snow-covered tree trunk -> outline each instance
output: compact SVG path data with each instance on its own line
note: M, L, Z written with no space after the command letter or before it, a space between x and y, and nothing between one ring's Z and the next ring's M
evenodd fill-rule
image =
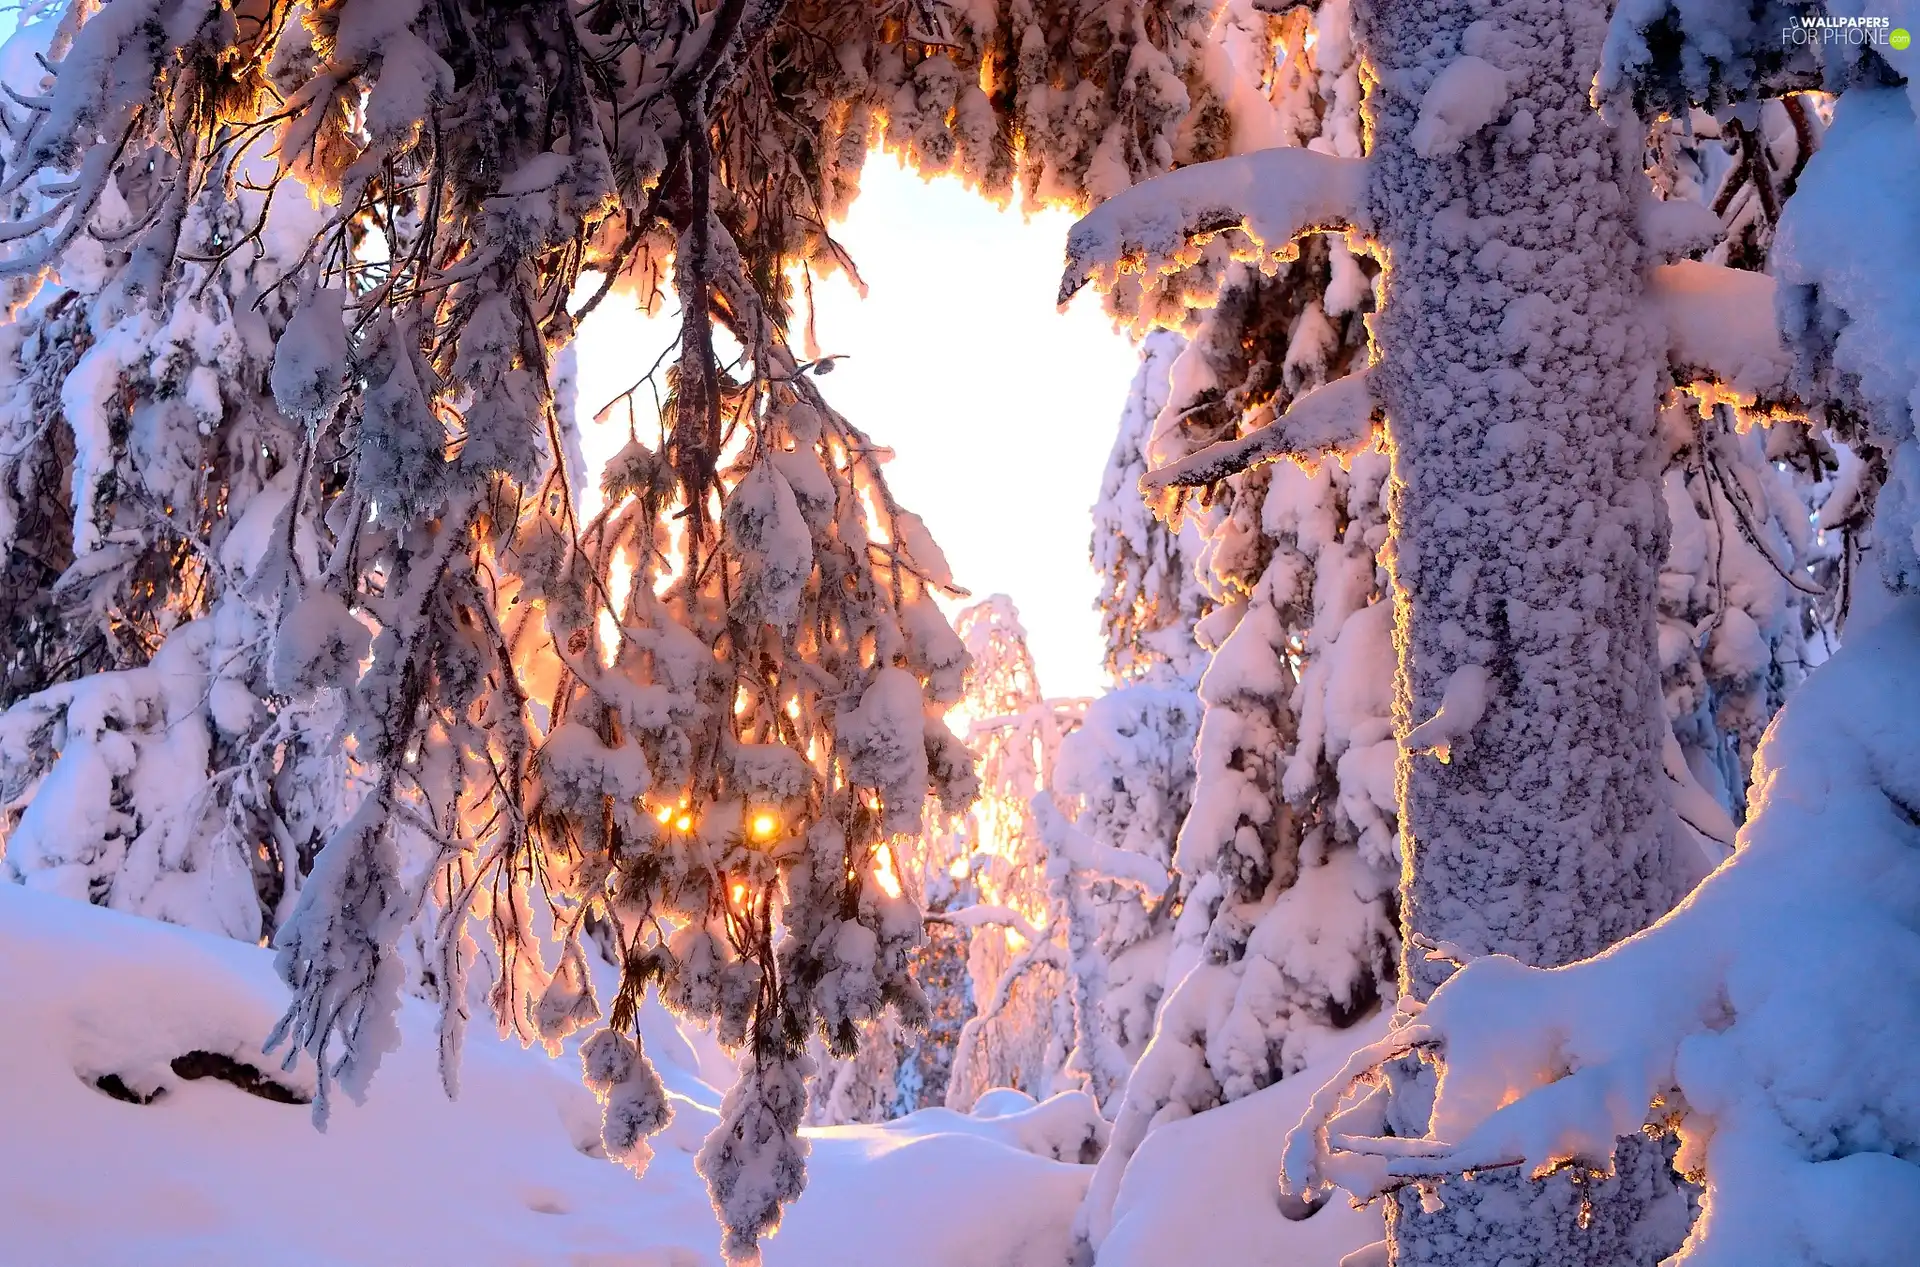
M1370 386L1388 419L1393 452L1391 564L1398 602L1401 825L1405 852L1403 990L1424 1000L1449 971L1421 942L1555 966L1597 952L1651 922L1671 906L1654 597L1664 526L1652 448L1661 345L1640 304L1643 252L1635 230L1640 156L1587 101L1606 28L1606 7L1577 0L1366 0L1355 14L1379 81L1371 95L1370 225L1389 270ZM1622 1154L1619 1177L1583 1186L1492 1176L1402 1195L1390 1217L1392 1260L1401 1267L1652 1264L1678 1244L1685 1220L1652 1227L1661 1160L1651 1147ZM1424 1130L1428 1080L1411 1074L1397 1092L1396 1125Z

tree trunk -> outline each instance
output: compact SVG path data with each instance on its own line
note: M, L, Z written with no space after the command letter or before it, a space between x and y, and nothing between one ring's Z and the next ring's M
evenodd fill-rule
M1451 969L1426 959L1413 937L1554 966L1598 952L1664 914L1675 898L1668 876L1668 822L1660 766L1663 717L1656 642L1655 589L1666 526L1653 450L1661 339L1639 304L1643 263L1634 210L1643 184L1639 142L1603 122L1587 100L1608 17L1603 5L1575 0L1364 0L1355 13L1377 82L1370 94L1373 232L1389 263L1373 382L1386 407L1393 449L1391 566L1398 593L1396 723L1399 733L1434 715L1453 672L1483 665L1491 683L1484 715L1448 756L1400 754L1405 992L1424 1000ZM1439 1186L1444 1208L1427 1213L1411 1189L1388 1212L1396 1267L1609 1267L1652 1264L1677 1246L1686 1215L1656 1147L1630 1140L1615 1178L1577 1185L1567 1176L1536 1183L1510 1171ZM1410 138L1432 76L1465 50L1508 73L1510 103L1453 153L1421 157ZM1396 1096L1395 1127L1423 1132L1431 1095L1427 1076L1411 1072Z

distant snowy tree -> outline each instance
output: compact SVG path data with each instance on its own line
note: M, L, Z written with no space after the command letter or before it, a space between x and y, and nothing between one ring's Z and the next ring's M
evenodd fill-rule
M944 1106L960 1032L976 1011L967 959L971 940L968 930L931 918L924 943L913 953L912 974L928 997L927 1019L922 1029L895 1033L896 1060L893 1097L888 1116L898 1117L925 1107ZM930 917L971 904L971 887L943 875L944 884L929 889L924 900Z
M1166 401L1170 364L1180 353L1182 341L1169 331L1150 333L1142 343L1140 366L1126 404L1094 508L1090 558L1103 586L1098 602L1107 649L1106 668L1117 682L1165 672L1187 683L1197 682L1205 658L1195 636L1195 625L1205 613L1207 598L1195 573L1201 539L1191 522L1172 527L1149 512L1138 491L1139 482L1148 470L1147 452Z
M1139 684L1119 687L1089 704L1080 728L1063 742L1052 789L1034 801L1048 856L1052 924L1065 929L1073 1004L1074 1039L1063 1072L1110 1113L1148 1039L1162 997L1179 891L1171 867L1175 839L1193 793L1193 748L1200 715L1200 700L1183 687Z
M980 798L961 816L942 822L930 821L921 846L929 852L922 871L952 874L957 896L937 921L968 932L967 969L973 1010L956 1035L944 1102L948 1108L967 1110L982 1092L997 1087L1015 1087L1038 1099L1048 1095L1072 1045L1071 1011L1065 984L1064 934L1050 926L1045 846L1031 804L1051 784L1063 742L1078 724L1085 702L1045 698L1017 611L1006 595L996 595L961 612L955 625L970 654L972 668L961 708L969 744L979 755Z
M947 1088L947 1107L967 1109L984 1090L1010 1085L1036 1098L1083 1087L1104 1103L1123 1083L1152 1026L1176 895L1168 868L1176 832L1187 809L1198 702L1190 691L1172 683L1125 685L1094 701L1049 701L1040 695L1016 612L998 596L963 613L958 625L975 657L976 674L962 708L988 713L973 720L967 733L981 753L981 798L941 850L970 901L953 901L935 919L971 931L972 1015L961 1027Z

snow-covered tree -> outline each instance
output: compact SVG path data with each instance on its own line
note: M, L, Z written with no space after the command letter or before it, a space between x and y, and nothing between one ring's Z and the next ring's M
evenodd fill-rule
M1153 1041L1135 1069L1080 1219L1079 1234L1093 1251L1106 1239L1119 1186L1136 1151L1153 1127L1246 1096L1295 1071L1315 1036L1355 1024L1392 988L1393 886L1397 873L1391 708L1391 601L1376 555L1386 536L1385 454L1370 451L1314 471L1265 465L1231 477L1196 499L1153 497L1202 539L1197 562L1213 610L1195 631L1212 653L1198 690L1205 710L1196 754L1197 780L1177 855L1185 899L1160 986L1166 993ZM1364 358L1371 266L1335 241L1313 240L1272 275L1235 263L1212 305L1187 314L1188 340L1152 392L1158 409L1151 455L1156 468L1257 428L1292 399ZM1357 72L1344 4L1264 20L1281 59L1264 81L1249 60L1258 94L1242 94L1242 108L1269 121L1255 139L1359 153Z
M1169 331L1155 331L1142 342L1141 360L1103 476L1099 500L1094 507L1090 557L1103 582L1098 602L1107 649L1106 669L1119 682L1165 673L1190 684L1197 681L1205 662L1194 629L1209 605L1196 573L1201 539L1192 521L1172 526L1152 514L1138 493L1139 481L1148 471L1147 451L1166 401L1171 364L1181 351L1181 340Z
M1289 1179L1299 1186L1332 1179L1360 1194L1496 1166L1608 1168L1626 1137L1650 1128L1678 1135L1678 1165L1706 1184L1704 1212L1675 1261L1894 1264L1912 1257L1911 1212L1920 1201L1920 1119L1910 1089L1887 1082L1920 1025L1913 982L1920 979L1910 729L1914 636L1914 442L1911 296L1920 285L1911 188L1920 175L1920 144L1910 92L1883 83L1889 45L1803 44L1783 69L1771 28L1719 15L1670 28L1658 42L1617 21L1630 86L1643 101L1714 104L1779 85L1784 71L1819 69L1839 95L1830 129L1781 215L1770 262L1782 284L1777 311L1796 355L1789 385L1838 438L1876 456L1881 488L1843 648L1794 695L1766 735L1755 764L1750 817L1733 855L1678 910L1610 953L1546 974L1501 956L1472 957L1415 1019L1325 1087L1289 1148ZM1445 1070L1426 1138L1381 1141L1370 1115L1342 1106L1355 1081L1405 1051L1422 1051ZM1648 51L1669 45L1688 56L1677 65Z
M1138 684L1119 688L1089 704L1081 726L1062 745L1052 789L1035 798L1034 809L1047 851L1051 926L1064 931L1072 1002L1073 1044L1062 1070L1066 1083L1087 1089L1110 1114L1148 1038L1162 996L1178 892L1170 866L1176 836L1193 792L1192 750L1200 712L1199 700L1185 688Z
M968 738L981 753L982 797L959 823L924 838L961 891L932 919L971 931L971 1015L959 1031L946 1096L947 1107L966 1109L986 1090L1010 1086L1036 1098L1082 1088L1104 1103L1120 1087L1145 1041L1158 1002L1176 895L1169 868L1176 831L1187 810L1198 700L1176 682L1126 684L1093 701L1050 701L1041 695L1017 615L1003 595L962 612L958 625L974 655L975 675L962 708L972 715Z
M1664 514L1648 454L1667 385L1760 411L1787 406L1786 362L1763 317L1772 307L1765 279L1677 257L1712 245L1720 226L1710 207L1655 197L1640 163L1646 133L1621 100L1639 64L1669 55L1664 41L1631 34L1665 20L1651 10L1622 10L1599 84L1605 114L1588 106L1588 86L1603 68L1604 11L1532 0L1423 9L1388 2L1355 5L1355 35L1371 68L1366 155L1282 147L1188 168L1112 199L1081 222L1071 239L1063 296L1098 278L1121 311L1147 314L1155 276L1182 273L1203 252L1194 235L1231 240L1242 257L1271 269L1292 258L1302 235L1341 229L1385 266L1367 363L1276 410L1267 425L1157 465L1150 486L1207 485L1264 461L1363 452L1383 426L1393 463L1385 554L1394 588L1399 807L1404 857L1402 991L1416 1008L1447 972L1430 947L1470 956L1496 950L1548 967L1595 953L1660 916L1701 870L1683 854L1661 699L1656 614ZM1390 1206L1396 1262L1651 1262L1680 1241L1686 1216L1652 1147L1624 1150L1615 1174L1580 1191L1550 1183L1522 1219L1491 1218L1511 1198L1501 1177ZM1392 1097L1395 1127L1422 1130L1431 1084L1411 1070ZM1784 54L1741 88L1806 85Z
M351 800L336 739L340 712L332 695L294 703L275 679L268 640L278 611L272 557L316 567L317 528L294 492L313 464L338 459L332 447L304 452L300 430L277 410L267 384L275 339L290 318L313 215L289 214L262 231L263 196L247 185L273 168L260 153L239 147L196 197L174 196L169 156L108 179L87 228L61 257L59 283L42 288L0 335L0 550L9 582L0 593L0 625L6 628L5 715L0 717L0 828L11 878L135 912L256 941L284 918L315 855ZM138 223L158 216L182 260L168 275L133 238ZM22 31L9 43L8 74L20 46L46 47L47 26ZM21 136L32 112L12 105L6 126ZM47 201L16 190L17 208Z
M942 822L928 821L921 873L953 876L955 895L937 921L968 932L967 967L973 1013L958 1030L943 1102L949 1108L968 1109L984 1090L1011 1086L1037 1098L1048 1095L1071 1046L1071 1016L1064 974L1064 936L1050 926L1046 850L1031 808L1035 797L1051 786L1063 742L1079 723L1085 701L1045 698L1017 611L1005 595L996 595L961 612L955 624L971 656L972 671L961 709L969 744L979 755L980 796L964 815Z

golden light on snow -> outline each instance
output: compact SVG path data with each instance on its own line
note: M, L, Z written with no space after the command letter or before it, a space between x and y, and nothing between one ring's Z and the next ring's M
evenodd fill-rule
M612 557L607 586L607 604L600 612L595 626L603 666L611 668L617 655L620 637L620 628L615 613L623 609L632 587L632 557L624 545L617 548Z
M895 873L891 848L883 844L876 849L875 859L874 878L879 887L891 897L898 898L903 892L898 875Z
M779 820L772 814L765 811L755 815L751 821L750 830L754 840L765 841L770 839L778 832Z
M674 822L675 829L681 832L686 832L692 829L693 823L693 819L691 815L687 813L681 813Z

